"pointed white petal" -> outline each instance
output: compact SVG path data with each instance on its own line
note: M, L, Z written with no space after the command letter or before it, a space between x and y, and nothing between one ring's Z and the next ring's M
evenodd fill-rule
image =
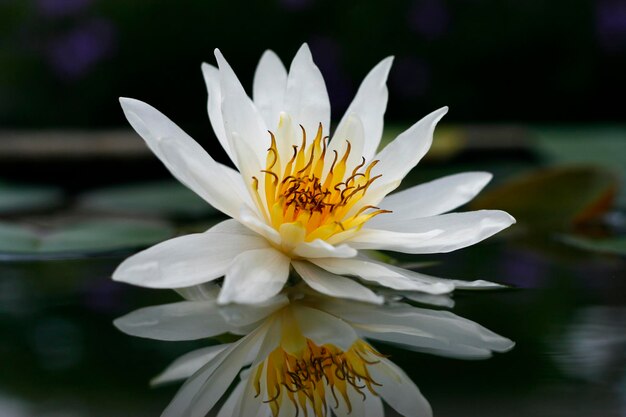
M292 61L287 80L287 89L285 97L285 110L292 118L295 124L302 124L310 138L314 135L321 122L324 129L324 135L328 135L330 119L330 103L326 87L320 71L314 63L308 46L304 43Z
M351 279L333 274L308 262L298 261L293 261L292 264L297 272L310 287L319 292L334 297L351 299L378 304L382 303L383 299L367 288Z
M228 388L245 363L246 359L252 351L256 350L263 339L265 327L260 327L217 355L213 360L203 367L185 382L174 398L163 412L161 417L178 417L182 416L195 417L205 417Z
M230 176L224 176L222 166L215 161L206 153L202 147L171 121L157 110L147 104L137 100L126 98L120 98L120 102L126 117L131 125L146 142L148 146L178 180L196 193L214 207L232 217L236 217L242 202L238 195L232 191L242 186L233 182L234 178Z
M294 306L293 312L302 333L306 338L310 339L318 345L332 344L344 350L348 350L358 339L358 335L351 326L342 320L323 311L317 309L304 306Z
M159 385L188 378L213 359L221 352L230 346L230 344L220 344L192 351L178 358L173 362L162 372L151 380L150 383L153 386Z
M289 272L290 259L280 252L272 248L267 248L243 252L234 259L230 268L226 273L224 283L218 299L219 304L224 304L232 302L247 304L263 302L276 295L282 288L287 280Z
M491 174L483 172L469 172L448 176L401 191L388 196L379 204L383 208L394 213L383 216L377 216L367 223L369 228L386 229L386 225L410 221L414 219L438 215L455 209L473 199L492 178Z
M419 416L420 417L432 417L432 410L428 402L421 393L417 387L402 370L386 358L377 358L380 362L368 368L373 380L382 385L375 387L377 391L386 402L401 415L407 417Z
M371 161L375 154L379 145L383 130L384 120L384 114L386 109L388 97L388 91L386 85L387 77L393 61L393 57L387 57L378 64L370 71L361 84L355 97L348 108L344 117L339 124L336 133L341 131L348 122L349 115L354 113L363 123L365 135L361 154L367 161Z
M248 171L253 172L257 176L263 164L270 142L270 138L265 123L253 102L247 95L236 75L219 50L215 49L215 55L218 62L222 100L221 107L225 133L229 140L229 147L236 154L237 166L244 176L250 176ZM252 154L251 160L242 160L242 155Z
M114 325L124 333L135 336L154 339L175 341L180 340L192 340L215 336L228 332L232 328L221 316L217 305L213 302L198 302L185 301L176 303L148 307L139 309L115 320Z
M390 250L400 252L416 254L437 253L446 253L475 244L493 235L515 223L515 219L506 212L495 210L481 210L472 212L453 213L413 220L407 223L387 224L387 230L369 229L364 228L350 240L349 245L357 249L369 249Z
M395 189L410 170L414 168L429 149L432 143L435 126L448 111L446 106L429 114L402 133L373 158L380 161L372 170L372 176L382 174L380 178L373 182L362 201L363 205L371 204L377 206L384 196Z
M137 254L130 257L120 264L112 276L114 280L151 288L177 288L188 287L210 281L224 275L230 265L233 258L244 251L269 247L267 241L239 224L234 220L227 220L202 233L178 237L158 244Z
M323 258L319 259L312 259L309 261L330 272L340 275L348 275L357 276L365 280L375 282L380 285L398 290L408 290L425 292L431 294L443 294L448 293L454 290L454 285L450 283L439 282L427 283L409 279L403 274L389 268L386 264L372 261L366 258L352 258L348 259L332 258Z
M236 156L230 146L229 141L224 128L224 122L221 109L222 97L220 83L219 69L207 63L203 63L201 67L208 93L207 107L209 118L215 134L219 142L231 160L236 165Z
M345 115L342 123L336 130L326 152L326 159L323 172L323 177L327 175L335 157L340 159L347 151L349 141L350 153L346 163L346 172L352 172L354 168L361 164L363 160L363 149L365 142L366 132L364 126L364 121L355 113L350 113Z
M358 252L350 246L344 244L338 245L332 245L320 239L317 239L311 242L303 242L297 245L293 251L294 255L304 258L324 258L328 257L333 258L348 258L356 256Z
M270 130L275 131L279 120L280 112L284 110L284 99L287 83L287 72L279 57L272 50L266 50L261 57L254 76L253 87L253 99L267 126Z

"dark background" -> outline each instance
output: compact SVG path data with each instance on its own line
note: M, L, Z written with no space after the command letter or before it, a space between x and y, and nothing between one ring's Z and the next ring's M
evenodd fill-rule
M626 92L623 79L626 67L626 2L619 0L458 0L348 1L324 0L200 1L140 0L4 0L0 2L0 124L3 128L110 127L127 126L117 103L117 96L128 96L150 102L195 136L211 132L205 109L206 92L199 67L202 61L214 62L212 49L219 46L248 89L256 63L264 49L274 49L287 65L302 42L308 41L329 88L335 120L345 110L359 83L370 68L387 55L397 56L389 79L390 97L387 121L409 123L443 104L452 107L447 122L521 122L526 123L623 122L622 99Z

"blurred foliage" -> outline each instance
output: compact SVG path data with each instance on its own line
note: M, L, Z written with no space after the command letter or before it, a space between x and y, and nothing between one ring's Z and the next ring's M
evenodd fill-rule
M625 236L609 238L591 238L576 236L563 236L561 239L563 242L583 250L626 256L626 238Z
M88 192L79 198L79 205L84 209L94 211L102 211L112 213L136 214L144 216L156 216L180 218L197 218L213 214L215 210L205 201L177 181L170 180L157 182L129 184Z
M507 211L517 219L519 224L527 228L551 231L565 230L603 214L612 207L614 197L618 189L618 183L612 172L596 167L560 167L538 170L510 180L495 188L481 194L470 203L469 208L474 209L497 208Z
M4 184L0 182L0 215L5 214L17 213L27 211L49 209L60 205L63 200L63 194L61 190L53 187L44 187Z
M104 219L80 222L68 224L50 231L43 231L15 224L0 223L0 258L10 259L19 258L19 255L56 255L62 257L80 257L86 254L124 250L130 250L148 246L173 236L173 229L166 225L141 221Z
M603 127L556 126L537 128L533 131L535 135L534 146L537 151L544 156L551 165L567 165L578 164L595 165L604 169L609 169L617 173L620 177L622 186L617 198L620 205L626 206L626 166L626 130L623 126Z
M345 109L361 79L376 62L390 54L397 56L389 81L390 93L389 119L410 121L443 104L451 105L451 120L550 121L619 120L623 117L620 107L601 104L620 101L626 92L623 76L626 69L626 31L622 16L623 3L612 0L535 1L493 0L450 2L443 0L421 0L338 2L330 0L260 0L249 2L143 0L139 3L120 0L26 0L0 2L0 125L14 127L124 125L116 97L133 96L154 104L197 136L210 132L205 112L206 94L200 72L201 61L213 62L212 49L219 46L248 87L257 61L264 48L272 48L288 63L302 41L309 42L318 65L326 77L336 118Z

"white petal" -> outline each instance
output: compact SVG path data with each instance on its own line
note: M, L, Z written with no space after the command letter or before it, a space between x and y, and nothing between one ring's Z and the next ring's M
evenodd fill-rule
M220 83L219 69L207 63L203 63L201 67L208 93L207 107L209 118L215 134L219 142L231 160L236 164L236 156L230 146L229 141L224 128L224 122L221 109L222 97Z
M351 326L342 320L318 309L298 305L293 307L293 312L302 333L306 338L310 339L318 345L328 344L332 344L344 350L348 350L358 339L358 335Z
M217 284L213 282L208 282L210 283L201 284L189 287L180 288L176 288L175 291L180 295L187 301L216 301L219 293L220 288Z
M376 306L364 306L354 303L342 303L326 301L320 308L345 320L361 331L363 335L372 339L402 344L405 347L420 351L427 351L431 353L473 359L481 359L491 356L491 351L503 352L511 349L515 345L510 340L498 335L474 322L458 316L450 312L419 308L403 304L389 305L384 308Z
M281 241L280 234L275 229L267 224L262 218L262 214L256 212L248 206L245 205L241 207L238 220L249 229L264 237L269 241L279 245Z
M178 358L173 362L162 372L151 380L150 383L153 386L159 385L188 378L213 359L221 352L230 346L230 344L221 344L195 350L184 355Z
M180 340L192 340L215 336L228 332L232 328L220 315L218 306L213 302L198 302L184 301L176 303L148 307L139 309L115 320L114 325L120 330L127 334L135 336L154 339L175 341Z
M244 251L268 247L267 241L239 224L234 220L227 220L202 233L178 237L158 244L137 254L130 257L120 264L112 276L114 280L151 288L177 288L188 287L210 281L224 275L230 265L233 258Z
M236 75L219 50L215 49L215 54L218 64L220 76L220 85L222 97L222 102L221 106L225 132L229 140L230 149L236 154L237 166L244 177L248 178L258 173L262 167L270 142L270 138L265 123L253 102L247 95ZM251 155L250 160L241 160L245 155Z
M364 417L384 417L384 410L383 403L381 399L375 395L367 394L366 398L364 402Z
M232 217L237 217L242 202L238 195L232 191L241 187L233 182L233 176L224 176L222 166L215 161L206 153L202 147L171 121L157 110L147 104L137 100L126 98L120 98L120 102L126 117L131 125L146 142L148 146L178 180L196 193L214 207Z
M380 362L367 368L370 372L372 379L383 386L376 386L376 390L387 403L400 414L406 417L432 417L432 410L428 402L421 393L417 387L400 368L385 358L377 358Z
M409 279L403 274L389 268L385 264L377 262L371 261L365 258L352 258L348 259L330 258L310 259L310 261L316 265L330 272L340 275L349 275L361 277L362 279L375 282L380 285L398 290L405 290L420 291L432 294L443 294L448 293L454 290L454 285L442 282L425 283Z
M350 246L344 244L340 245L332 245L320 239L317 239L311 242L303 242L296 246L293 252L296 255L303 258L348 258L356 256L358 252Z
M386 109L388 97L388 91L386 85L387 77L393 61L393 57L387 57L378 64L370 71L361 84L355 97L348 108L344 117L338 125L337 132L341 131L344 126L348 121L349 115L354 113L363 123L364 130L365 134L363 147L359 159L361 155L368 161L371 161L376 152L380 142L383 130L384 120L384 114Z
M245 363L246 359L250 352L256 349L261 342L264 328L263 327L241 339L225 350L220 353L210 362L193 375L181 388L162 414L162 417L178 417L182 416L195 417L204 417L222 396Z
M220 306L219 312L227 323L234 327L242 327L258 321L270 315L274 312L289 304L289 298L282 293L263 302L256 303L251 305L231 304Z
M444 253L449 252L475 244L493 235L515 223L515 219L505 212L496 210L481 210L479 211L447 214L419 219L404 223L387 224L387 230L369 229L364 228L350 240L349 245L357 249L368 249L389 250L413 254Z
M418 303L447 308L453 308L455 304L454 300L450 296L442 295L436 295L426 294L415 292L403 291L405 292L400 292L390 293L390 297L394 294L399 295L399 296Z
M218 413L217 412L217 417L234 417L238 415L241 408L244 391L249 381L245 380L238 383L236 387L225 402Z
M279 57L272 50L268 50L263 53L256 70L253 83L253 97L255 105L261 114L268 128L273 131L277 127L281 110L283 112L284 99L287 83L287 72Z
M226 273L224 283L218 299L219 304L224 304L232 302L246 304L263 302L276 295L282 288L286 282L289 274L290 259L280 252L272 248L267 248L243 252L234 259L230 268Z
M439 120L448 112L446 106L429 114L402 133L373 158L380 161L372 170L372 176L383 175L371 184L364 198L360 200L359 208L365 205L372 205L377 206L384 197L398 186L409 171L414 168L429 149L432 143L434 129Z
M386 229L386 225L409 221L414 219L437 215L453 210L474 198L491 179L493 175L483 172L469 172L448 176L389 195L380 203L381 207L387 210L392 210L392 214L381 216L377 216L368 222L368 227Z
M336 275L307 262L297 261L293 261L292 264L297 272L310 287L319 292L333 297L346 298L378 304L382 303L383 299L367 288L351 279Z
M326 87L320 71L314 63L308 46L304 43L292 61L288 76L285 100L285 110L292 118L294 123L302 125L310 137L314 136L321 122L324 129L324 135L328 135L330 119L330 103Z
M328 173L333 163L336 153L339 160L347 151L349 141L350 146L350 153L346 163L346 172L350 173L358 165L362 164L363 150L366 133L364 129L364 123L356 113L348 113L344 118L341 125L337 129L328 147L326 154L326 159L322 175L325 177Z

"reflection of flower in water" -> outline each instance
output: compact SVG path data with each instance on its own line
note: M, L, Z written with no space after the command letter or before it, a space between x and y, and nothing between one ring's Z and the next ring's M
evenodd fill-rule
M626 308L620 307L587 307L578 313L574 322L569 325L565 337L559 338L555 344L556 352L555 359L567 374L596 383L619 382L626 376Z
M382 399L403 416L431 416L430 406L406 374L363 339L369 339L392 343L414 350L460 358L477 359L490 357L492 351L504 352L513 346L512 342L472 322L446 311L428 310L396 302L381 306L326 297L299 286L260 305L217 305L217 287L196 287L180 291L189 301L141 309L117 320L116 325L127 334L163 340L189 340L209 337L228 332L244 336L236 342L197 350L178 359L152 381L157 384L189 378L162 415L167 416L203 416L211 410L243 367L241 380L219 413L220 417L241 416L269 417L281 415L340 416L352 415L377 417L383 415Z
M220 211L232 217L204 233L175 238L155 246L124 261L114 273L114 279L152 288L181 288L224 278L218 302L256 303L280 293L292 267L309 286L328 295L378 303L383 300L351 276L394 289L439 294L451 292L458 282L429 277L366 258L360 250L375 249L417 254L448 252L475 244L511 225L515 220L504 211L490 210L444 214L470 201L492 177L489 173L475 172L452 175L389 195L427 152L431 144L435 126L448 110L444 107L426 116L378 152L388 95L386 81L393 60L385 58L366 76L349 108L329 141L330 105L325 83L305 44L296 55L288 72L276 55L269 51L263 54L255 75L252 101L224 57L216 50L219 69L205 63L203 69L209 92L208 112L217 138L239 171L217 163L192 139L156 109L138 100L122 98L121 103L127 119L174 176Z

